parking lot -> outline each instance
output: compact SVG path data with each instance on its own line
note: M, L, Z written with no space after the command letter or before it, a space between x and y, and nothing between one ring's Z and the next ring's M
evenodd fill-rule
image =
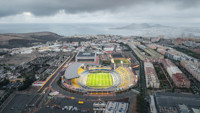
M2 110L2 113L23 113L27 112L29 103L31 102L36 95L37 94L16 94L9 102L6 107ZM22 112L23 111L25 112Z
M64 97L60 97L56 96L57 97L53 97L49 103L45 103L45 106L42 108L37 112L35 113L44 113L48 112L63 113L78 113L82 112L93 113L93 101L83 101L83 103L79 103L78 104L79 100L68 99Z

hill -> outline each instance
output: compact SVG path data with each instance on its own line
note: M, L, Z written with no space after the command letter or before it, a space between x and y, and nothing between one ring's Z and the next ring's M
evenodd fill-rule
M166 28L170 26L166 26L158 24L153 24L143 23L139 24L133 23L131 24L126 26L115 28L110 28L113 29L141 29L154 28Z
M63 37L61 36L51 32L36 32L34 33L12 33L4 34L0 34L0 48L11 48L24 47L28 47L34 45L32 44L38 42L42 43L46 43L48 41L55 41Z

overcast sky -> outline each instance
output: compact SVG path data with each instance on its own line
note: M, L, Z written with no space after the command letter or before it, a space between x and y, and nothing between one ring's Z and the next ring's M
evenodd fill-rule
M0 7L0 23L149 23L172 24L189 24L194 23L192 24L200 23L200 0L1 0Z

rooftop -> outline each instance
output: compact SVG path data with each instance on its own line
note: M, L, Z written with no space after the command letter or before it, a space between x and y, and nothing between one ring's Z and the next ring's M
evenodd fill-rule
M123 58L122 54L120 53L113 53L112 56L114 58Z
M71 79L76 78L80 76L78 73L78 69L81 68L79 67L83 65L83 63L74 63L72 64L66 69L65 74L65 79Z
M200 103L200 97L199 95L187 94L176 93L162 92L156 92L155 95L156 101L159 106L175 106L180 104L184 104L188 106L188 105L191 106L200 106L199 101Z
M79 52L77 55L77 57L94 57L95 55L95 53L87 52Z

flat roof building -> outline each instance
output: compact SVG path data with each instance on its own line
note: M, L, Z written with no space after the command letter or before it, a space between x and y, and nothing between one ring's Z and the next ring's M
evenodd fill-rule
M196 108L200 108L200 97L199 95L187 94L178 93L162 92L156 92L155 94L154 92L154 96L157 110L159 113L188 113L188 110L189 109ZM193 113L194 112L189 112L189 113ZM182 111L187 111L185 112Z
M124 58L122 54L123 53L112 53L112 58L117 58L115 59L120 58Z
M146 79L146 87L149 88L149 87L154 88L159 88L160 87L160 83L154 68L153 64L150 62L144 62L145 77Z
M183 87L190 88L190 80L182 73L177 73L172 75L172 79L175 85L176 86L180 88L185 88Z
M76 56L76 60L75 58L76 62L96 62L96 53L88 52L79 52Z
M173 81L176 87L185 88L183 87L189 88L190 86L190 81L182 72L174 63L167 59L165 59L164 61L163 59L162 65L163 63L164 67L169 75Z

